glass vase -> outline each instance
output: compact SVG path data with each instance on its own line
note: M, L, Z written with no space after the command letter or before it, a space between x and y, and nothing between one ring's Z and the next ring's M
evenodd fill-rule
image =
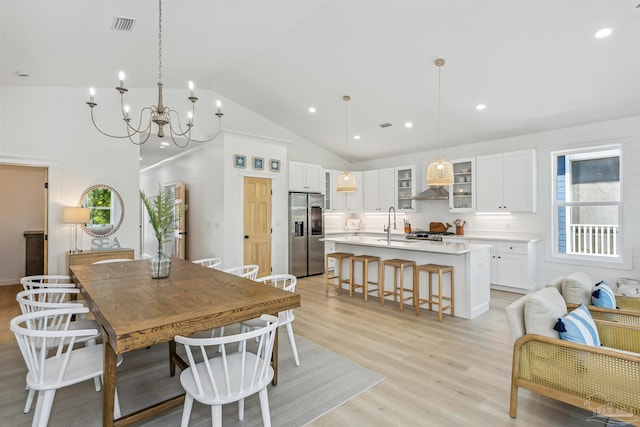
M160 279L169 277L171 268L171 258L164 253L163 249L160 246L157 253L149 260L151 278L156 279Z

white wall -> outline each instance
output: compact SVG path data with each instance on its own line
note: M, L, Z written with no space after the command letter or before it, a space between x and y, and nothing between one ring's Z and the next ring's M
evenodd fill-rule
M580 270L589 273L594 280L606 279L612 281L621 277L640 278L640 172L635 165L640 164L640 116L631 118L604 122L546 132L442 149L443 156L448 160L534 148L537 155L537 212L514 214L509 216L487 215L477 215L473 213L449 214L448 201L417 201L416 212L405 215L414 227L427 228L430 221L446 221L451 223L455 218L467 220L465 230L507 233L516 232L538 233L542 239L537 246L537 280L540 286L558 275ZM609 143L623 143L623 161L624 209L623 213L625 246L631 261L631 267L617 269L583 265L561 263L551 259L550 219L551 215L551 151L602 145ZM418 188L427 189L424 175L429 163L437 158L439 151L428 151L355 164L355 170L367 170L413 164L417 165Z
M192 259L211 257L223 258L223 269L243 265L243 185L245 176L268 178L272 180L272 264L274 272L288 272L287 207L287 148L289 143L274 139L225 131L214 141L198 149L141 173L141 187L149 194L157 193L158 183L164 184L177 181L185 182L189 195L187 218L188 223L187 258ZM248 164L253 156L264 158L266 163L269 159L278 159L281 163L281 169L279 173L270 172L267 163L263 172L253 171L249 163L246 169L234 168L233 154L242 154L246 156Z
M70 249L69 226L62 223L62 207L76 206L83 191L94 184L106 184L115 188L122 196L125 208L125 218L120 230L115 233L123 247L136 248L138 239L138 177L139 151L137 146L100 135L91 124L89 109L85 103L87 97L85 89L69 88L44 88L0 87L0 163L49 167L49 179L48 228L49 232L48 261L50 274L66 273L66 252ZM117 123L118 118L102 110L102 120ZM90 237L82 232L82 248L90 249Z

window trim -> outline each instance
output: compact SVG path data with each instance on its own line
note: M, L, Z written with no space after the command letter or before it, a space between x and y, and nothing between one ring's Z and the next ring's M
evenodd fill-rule
M624 184L628 179L624 169L625 147L623 142L612 142L605 145L596 145L587 147L550 150L550 177L551 197L549 210L550 226L548 230L549 235L548 244L548 261L553 262L588 266L593 267L632 270L632 256L631 245L632 237L624 233L625 227L632 222L629 218L629 199L630 195L627 190L630 186ZM619 255L614 257L608 256L569 254L563 254L558 251L558 225L557 209L562 206L578 206L585 205L597 205L618 206L619 230ZM590 158L596 153L606 155L618 155L620 160L620 200L616 202L567 202L560 204L557 199L558 195L557 188L557 156L571 156L572 159Z

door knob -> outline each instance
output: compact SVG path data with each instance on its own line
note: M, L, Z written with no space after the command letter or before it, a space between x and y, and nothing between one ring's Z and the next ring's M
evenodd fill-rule
M245 240L246 239L249 239L249 235L244 235Z

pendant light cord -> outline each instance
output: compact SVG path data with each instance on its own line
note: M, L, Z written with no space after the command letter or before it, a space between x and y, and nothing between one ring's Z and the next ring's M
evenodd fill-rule
M345 102L345 159L348 165L348 111L348 101L350 100L350 96L346 95L342 97Z
M162 80L162 2L163 1L159 0L159 21L158 50L159 60L158 77L159 75L158 80L160 83Z

